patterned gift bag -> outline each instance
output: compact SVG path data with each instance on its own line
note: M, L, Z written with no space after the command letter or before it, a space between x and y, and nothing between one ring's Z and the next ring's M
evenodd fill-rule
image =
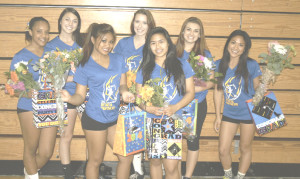
M193 101L188 104L188 105L183 108L182 109L183 128L183 134L187 139L191 140L196 137L197 123L197 117L198 105L198 101L199 100L195 99Z
M252 105L252 99L247 101L246 102L249 111L253 121L254 121L256 128L257 134L262 135L268 133L274 130L282 127L286 125L287 123L284 115L282 112L278 102L273 92L267 92L263 98L257 106Z
M148 158L156 158L177 159L181 159L182 157L182 131L183 123L181 119L174 119L170 117L166 119L152 118L147 118L147 126L146 130L147 144Z
M145 137L145 123L146 113L144 112L138 112L133 106L133 104L128 104L127 111L122 113L123 114L119 114L118 119L115 135L114 145L113 148L113 152L120 155L125 156L131 155L145 150L146 148Z
M57 115L56 102L55 93L53 90L47 89L43 89L45 90L34 91L33 94L32 99L33 115L34 121L33 119L34 125L38 128L44 128L48 127L59 126L59 123ZM64 123L66 126L68 122L67 119L67 103L64 103L64 108L65 114Z
M87 91L85 101L80 105L76 107L76 108L79 113L83 113L85 109L86 105L87 101L88 103L89 97L89 88L87 88Z

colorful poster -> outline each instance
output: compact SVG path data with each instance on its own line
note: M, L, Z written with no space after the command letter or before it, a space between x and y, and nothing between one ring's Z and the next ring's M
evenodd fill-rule
M251 116L253 121L254 121L256 128L258 134L261 135L268 133L274 130L282 127L286 125L287 123L284 115L282 112L278 102L273 92L268 92L263 98L257 106L253 106L252 103L252 99L247 101L246 102Z

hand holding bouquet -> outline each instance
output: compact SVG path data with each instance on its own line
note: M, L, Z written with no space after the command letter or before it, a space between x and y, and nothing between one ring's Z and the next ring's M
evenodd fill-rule
M261 80L261 82L256 90L256 92L253 98L253 103L255 106L259 104L264 95L267 91L267 86L272 83L274 85L276 76L280 75L281 71L285 68L289 68L291 69L295 67L291 64L292 56L296 56L296 52L294 46L289 46L291 45L283 46L281 45L276 41L272 42L269 42L268 47L268 54L264 53L259 54L259 58L262 58L261 63L266 63L266 65L263 70Z
M214 81L215 80L211 80L210 77L212 75L211 70L212 72L215 68L215 65L212 58L205 57L201 55L197 55L192 51L190 54L190 60L189 62L195 73L194 78L194 82L196 86L206 86L206 82L210 81Z
M64 108L64 103L61 97L61 93L58 91L61 91L65 84L68 76L68 73L70 69L75 73L76 69L82 57L81 49L77 49L72 51L65 50L61 51L60 52L58 48L57 51L54 51L46 52L43 59L39 59L41 60L32 66L35 71L40 70L42 74L47 81L51 83L50 86L54 88L56 92L56 100L57 114L60 125L60 134L63 134L64 122L63 120L65 115Z

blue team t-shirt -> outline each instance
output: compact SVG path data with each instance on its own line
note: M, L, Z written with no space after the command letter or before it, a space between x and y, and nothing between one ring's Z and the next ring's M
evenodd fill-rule
M251 120L251 117L248 110L246 103L247 100L252 99L255 93L254 87L253 84L253 79L254 79L259 76L262 75L259 65L255 60L248 58L247 63L247 68L249 73L248 82L248 94L246 91L244 87L245 82L243 78L242 77L238 78L239 77L235 76L235 72L237 68L237 66L233 69L228 68L228 69L225 76L223 84L224 98L224 106L223 115L228 117L231 118L241 120ZM219 66L221 60L217 60L219 61L216 61L216 70L214 71L218 72Z
M32 60L30 64L26 65L28 66L28 71L33 75L33 79L36 81L42 80L40 78L39 71L34 71L31 64L34 64L41 59L44 55L44 54L40 57L30 51L25 48L23 48L23 49L16 53L12 60L10 67L10 70L15 70L15 64L16 64L22 61L28 63L30 59L31 60ZM25 110L32 111L32 99L30 98L21 97L18 101L17 108ZM43 52L51 50L45 47Z
M83 66L79 65L74 77L74 81L79 84L89 87L89 99L86 105L85 112L86 110L87 115L93 119L102 123L108 123L116 121L118 117L118 113L120 102L120 98L119 91L121 75L127 72L127 68L125 68L124 57L118 54L109 53L110 61L108 68L105 68L100 65L96 63L92 57L90 57L87 63Z
M141 63L143 56L143 49L144 45L136 49L134 45L134 36L129 36L131 37L126 37L120 40L114 49L114 53L117 53L125 57L125 62L128 67L129 71L136 73Z
M205 99L208 92L208 90L204 90L206 91L203 91L195 93L195 99L198 99L198 103L200 103ZM178 58L182 61L187 61L189 58L190 53L185 51L184 49L184 52L181 58ZM210 58L212 57L211 53L207 50L204 51L206 57Z
M78 48L81 48L75 41L72 46L69 45L64 43L59 37L60 36L57 36L49 42L47 43L46 47L52 50L56 50L58 47L60 51L67 50L69 51L74 50ZM76 83L72 82L67 82L64 87L64 89L66 89L72 96L75 93L76 89ZM69 76L74 76L74 73L71 69L69 72Z
M177 91L176 85L174 81L174 77L172 76L169 81L166 73L164 68L156 64L153 70L150 78L153 79L157 78L161 78L163 85L163 90L165 102L172 105L177 104L183 97L183 96L178 94L178 89ZM194 72L190 65L187 61L181 61L182 65L182 68L186 79L192 77L194 74ZM143 83L143 79L142 70L138 70L136 79L136 83L141 84ZM160 118L163 116L157 116L153 114L149 113L147 113L147 117L154 118ZM181 110L179 110L175 113L180 114L181 114ZM165 119L168 116L164 116Z

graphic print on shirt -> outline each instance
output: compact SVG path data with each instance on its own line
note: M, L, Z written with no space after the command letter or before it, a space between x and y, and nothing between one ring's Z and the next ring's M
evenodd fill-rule
M128 90L132 90L134 91L133 89L135 86L136 75L139 67L141 63L141 60L139 60L140 55L133 55L135 56L130 56L132 57L127 58L125 62L129 70L128 70L126 74L127 78L127 87L130 89Z
M132 73L136 73L140 65L142 60L139 60L139 62L136 60L134 60L140 56L141 55L134 55L136 56L132 56L126 59L126 63L128 67L129 71L134 72Z
M119 75L117 73L117 75L110 77L108 81L104 82L103 87L103 94L102 92L103 100L101 102L101 106L102 110L114 110L115 108L116 107L112 105L117 102L118 97L119 93L119 88L115 85L114 80L118 80L115 78Z
M49 81L48 79L47 81L46 74L41 70L39 70L39 79L38 81L40 85L41 90L42 89L51 89L53 87Z
M175 98L177 94L177 89L175 85L170 82L171 80L168 81L168 77L166 76L162 79L162 83L163 93L165 99L165 103L167 104Z
M242 90L242 79L241 77L239 81L235 75L234 77L230 77L227 81L223 83L223 87L225 94L225 100L226 104L233 106L238 106L238 103L235 103L234 101L239 98L240 95Z

